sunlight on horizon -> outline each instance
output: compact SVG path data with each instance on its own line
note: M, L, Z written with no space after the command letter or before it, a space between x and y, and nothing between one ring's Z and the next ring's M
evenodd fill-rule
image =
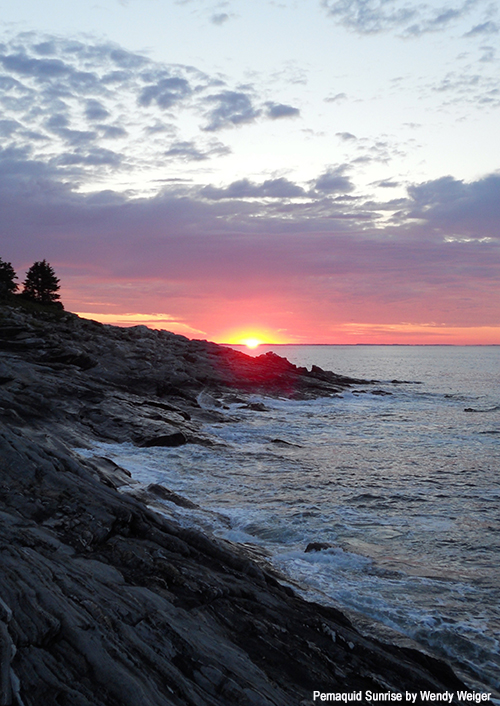
M263 343L260 339L252 337L248 337L250 338L243 339L242 342L246 346L251 349L255 349L256 348Z

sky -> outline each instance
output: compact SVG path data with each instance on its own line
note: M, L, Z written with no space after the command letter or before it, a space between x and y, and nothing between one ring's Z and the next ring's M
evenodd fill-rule
M126 326L144 324L197 338L236 343L248 338L276 343L500 344L500 16L498 3L487 0L185 0L37 0L0 0L0 258L13 264L21 284L32 262L45 259L56 269L65 308L96 320Z

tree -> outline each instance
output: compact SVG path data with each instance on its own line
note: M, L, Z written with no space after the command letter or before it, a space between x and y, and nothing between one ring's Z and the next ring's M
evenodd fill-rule
M24 283L23 296L31 300L44 304L54 303L60 296L56 292L60 289L59 280L50 264L44 260L35 262L28 271Z
M0 257L0 299L4 299L8 297L8 295L13 294L17 290L18 286L14 280L18 278L10 262L4 262Z

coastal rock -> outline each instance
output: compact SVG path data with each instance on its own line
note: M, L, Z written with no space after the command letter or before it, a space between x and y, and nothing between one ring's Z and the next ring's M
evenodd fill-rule
M176 432L169 434L151 438L140 443L138 445L144 448L155 447L177 447L187 443L187 437L181 432Z
M326 550L333 547L333 545L329 543L323 542L312 542L307 545L307 546L304 553L317 552L325 550Z
M271 440L271 443L279 445L284 446L299 448L304 448L299 444L293 443L282 439L276 438Z
M267 408L264 403L259 402L252 402L245 405L243 409L249 409L255 411L260 411L264 412L269 410Z
M52 706L74 703L90 706L186 705L217 706L248 704L293 706L310 697L314 689L348 691L356 689L391 690L428 688L434 691L459 688L460 683L447 665L415 651L386 645L360 635L338 610L306 602L282 585L262 563L259 567L238 548L182 527L150 510L129 495L121 495L91 474L93 464L53 440L19 432L0 432L2 551L0 555L0 589L11 621L4 623L16 652L9 665L19 681L24 706Z
M246 394L269 388L271 394L328 394L354 382L302 371L278 356L249 357L212 344L139 327L119 330L54 310L30 314L12 307L0 307L0 323L8 343L37 339L37 346L4 347L0 355L0 665L1 703L12 706L294 706L312 702L313 690L346 692L369 689L375 692L427 689L434 692L464 688L447 664L421 652L363 636L339 610L300 599L258 555L176 523L164 502L161 516L147 506L153 497L196 511L173 492L154 484L143 489L110 459L76 452L75 447L91 449L96 441L134 442L175 436L210 443L198 415L204 413L195 398L205 388L215 397L235 394L246 403ZM98 362L85 368L67 360L48 363L48 356L73 349ZM303 379L316 381L309 388Z
M172 491L169 490L163 486L158 484L150 484L146 489L147 492L156 496L164 500L167 500L179 506L191 509L195 509L199 507L198 505Z

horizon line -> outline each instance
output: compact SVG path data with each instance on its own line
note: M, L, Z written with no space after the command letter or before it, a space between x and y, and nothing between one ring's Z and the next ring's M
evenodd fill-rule
M438 346L457 347L475 347L500 346L500 343L364 343L362 342L352 343L269 343L263 342L258 344L258 346L251 348L244 343L237 343L217 342L217 345L230 346L238 346L252 350L256 350L263 346L407 346L434 347Z

